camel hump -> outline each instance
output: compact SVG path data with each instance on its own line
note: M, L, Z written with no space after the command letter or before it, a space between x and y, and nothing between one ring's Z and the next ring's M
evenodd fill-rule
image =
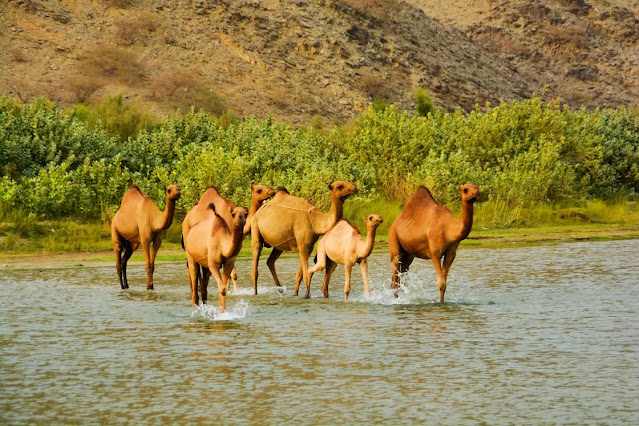
M313 205L305 199L278 192L274 198L271 204L276 206L278 205L300 210L307 210L313 207Z
M358 227L354 225L349 221L347 219L343 219L339 221L344 223L344 226L348 226L353 231L353 235L361 235L361 233Z
M413 195L409 199L406 204L406 208L409 208L413 204L428 204L433 203L437 204L429 189L425 185L421 185Z

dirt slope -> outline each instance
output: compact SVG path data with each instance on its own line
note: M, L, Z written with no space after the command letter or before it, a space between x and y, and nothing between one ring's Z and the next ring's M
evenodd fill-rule
M449 108L472 108L474 104L524 98L550 84L549 96L563 92L562 82L567 79L587 89L586 103L625 104L637 94L636 47L630 46L632 35L617 43L625 49L612 59L607 57L594 62L598 69L580 68L581 51L574 48L563 49L560 54L571 59L569 70L556 71L564 65L553 58L553 46L541 48L533 38L516 55L491 46L492 34L529 33L534 24L507 22L517 8L478 2L462 14L454 11L464 2L452 0L446 8L452 16L463 16L463 24L451 24L445 14L435 13L439 2L419 0L229 0L186 1L182 0L115 0L93 1L65 0L6 0L0 3L0 92L16 94L26 100L43 93L63 103L99 100L103 95L122 93L127 99L151 104L155 110L163 112L194 103L216 113L228 106L241 115L270 116L283 122L308 123L313 116L344 120L359 114L374 97L384 97L408 109L413 107L412 93L416 87L428 88L437 104ZM536 24L538 34L547 31Z

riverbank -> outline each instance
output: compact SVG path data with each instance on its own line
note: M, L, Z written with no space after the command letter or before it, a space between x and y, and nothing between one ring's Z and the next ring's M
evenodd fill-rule
M604 241L624 239L639 239L639 224L630 224L573 223L573 224L552 225L497 229L477 227L473 230L469 238L461 243L461 249L486 248L508 248L577 241ZM37 249L27 245L27 249L17 250L0 250L0 268L21 269L40 269L90 267L113 265L113 256L109 238L103 240L96 243L93 250L57 250ZM179 243L165 240L157 256L156 263L184 262L186 257ZM376 235L375 252L386 252L388 247L386 234ZM250 239L246 238L239 258L251 258ZM144 263L143 253L139 249L131 258L131 265L140 265ZM265 261L271 250L264 248L260 260ZM297 253L284 253L286 257L297 256Z

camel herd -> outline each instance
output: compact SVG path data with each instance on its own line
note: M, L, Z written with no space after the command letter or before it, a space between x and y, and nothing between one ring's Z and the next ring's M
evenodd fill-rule
M266 263L277 286L281 286L274 264L284 251L298 251L300 255L294 294L298 294L300 282L304 280L306 291L305 297L309 299L311 278L315 272L326 269L322 290L325 297L329 296L328 289L330 278L338 263L345 266L344 299L348 300L352 267L359 262L366 293L370 291L367 259L373 250L375 233L384 218L374 213L364 218L367 225L367 238L363 238L358 228L343 218L344 201L359 191L354 182L336 181L328 186L332 200L329 212L323 213L305 199L293 196L284 188L273 189L265 185L251 185L251 204L248 210L222 197L216 188L209 187L194 207L189 211L182 224L182 243L187 255L188 276L193 306L207 302L207 288L211 274L217 282L220 311L226 311L226 297L230 280L237 290L237 276L235 261L241 249L244 237L250 233L253 258L252 275L254 292L257 296L258 264L262 247L272 247L272 251ZM473 206L481 192L477 185L467 184L460 187L462 202L462 218L457 220L448 208L437 203L428 189L422 185L407 201L403 210L391 226L388 236L392 270L392 285L396 298L401 274L407 272L414 258L431 259L436 271L440 302L444 301L448 273L455 257L459 243L469 235L473 221ZM127 190L112 222L112 241L116 257L116 268L122 289L129 288L126 273L127 263L133 252L142 244L146 263L147 289L152 290L155 257L162 241L162 231L170 227L174 218L175 205L181 194L179 187L172 185L166 187L166 208L162 213L150 198L145 196L135 184ZM309 258L317 241L323 235L318 247L315 267L309 267Z

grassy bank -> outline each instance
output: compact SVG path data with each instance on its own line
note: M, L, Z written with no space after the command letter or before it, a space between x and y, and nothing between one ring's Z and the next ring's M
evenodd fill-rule
M499 210L505 208L494 201L477 204L473 230L469 238L462 243L462 247L510 247L520 245L579 240L601 240L639 237L639 210L636 202L620 201L607 204L601 201L591 201L580 207L563 208L556 206L540 205L535 208L511 208L506 214ZM111 259L111 254L106 252L111 250L109 222L73 219L38 221L23 212L12 215L4 212L4 220L0 225L0 258L8 258L60 253L95 252L98 260ZM401 204L390 202L383 203L355 199L347 204L346 217L365 233L362 217L373 212L382 214L385 220L376 237L376 250L385 250L388 228L401 210ZM165 233L163 245L158 260L184 260L180 245L181 219L179 216ZM250 240L246 238L241 256L250 256ZM500 221L504 216L510 218L510 224ZM139 250L133 259L143 259Z

